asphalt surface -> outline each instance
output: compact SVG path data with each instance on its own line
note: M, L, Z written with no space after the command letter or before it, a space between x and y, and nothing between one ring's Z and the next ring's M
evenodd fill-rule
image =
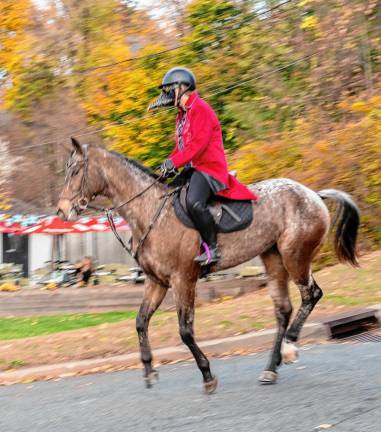
M212 361L213 372L218 375L220 384L216 394L208 396L201 393L201 378L194 363L184 363L160 367L160 382L152 389L144 389L140 370L134 370L29 384L21 384L0 388L0 432L144 432L148 431L205 432L213 431L256 432L307 432L321 430L340 432L379 432L381 428L381 343L365 343L356 345L331 344L316 346L301 350L300 362L280 368L279 384L271 386L258 386L256 379L267 361L267 353Z

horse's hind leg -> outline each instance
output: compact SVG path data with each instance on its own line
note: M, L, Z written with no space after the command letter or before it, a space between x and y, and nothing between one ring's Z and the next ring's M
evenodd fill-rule
M158 377L158 373L152 367L152 355L148 338L148 330L149 322L153 314L160 305L166 294L167 288L154 282L147 277L145 284L145 291L142 303L140 307L138 315L136 319L136 327L138 335L142 362L144 366L144 376L147 388L151 387L153 383Z
M212 375L208 359L198 346L194 338L194 315L195 287L196 281L191 283L186 281L187 277L176 277L172 284L176 305L179 323L179 330L181 338L185 345L190 349L203 376L204 386L205 393L210 394L215 391L218 382L216 377Z
M289 296L288 287L288 273L283 264L282 259L276 247L261 255L268 277L268 289L274 303L276 319L277 319L278 329L270 359L266 368L259 378L260 383L265 384L271 384L276 382L277 374L276 370L281 362L281 351L282 343L289 321L292 311L292 307Z
M321 288L317 284L311 273L309 278L304 280L299 281L297 284L300 291L302 300L301 305L295 317L286 334L286 341L289 343L296 342L298 339L303 326L308 317L317 303L323 295Z
M317 303L324 294L314 279L311 272L311 262L317 248L311 248L309 244L308 247L302 248L296 253L288 255L287 253L283 255L283 261L291 277L299 289L301 296L301 305L293 321L287 331L284 344L282 351L283 359L284 363L289 363L297 359L297 349L294 344L298 339L303 326L308 317Z

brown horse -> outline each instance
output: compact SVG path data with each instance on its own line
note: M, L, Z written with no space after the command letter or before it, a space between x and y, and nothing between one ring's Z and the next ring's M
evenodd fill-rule
M278 329L269 363L259 379L261 383L275 383L277 376L277 368L281 363L295 360L297 353L296 342L305 321L322 295L322 291L313 278L311 271L311 262L324 241L330 226L329 212L323 200L331 199L337 203L335 247L338 258L342 261L357 265L355 245L359 223L359 211L347 194L336 190L325 190L317 193L294 181L287 179L276 179L258 183L249 187L261 198L254 204L254 216L252 224L244 230L227 234L219 234L218 240L222 253L221 262L211 270L216 271L235 266L257 256L262 258L268 277L268 288L274 303ZM148 328L150 319L166 295L168 288L172 288L177 310L181 338L191 351L203 376L205 392L212 393L217 385L217 379L211 372L209 362L196 343L193 333L195 289L200 269L193 259L199 252L199 236L197 232L182 225L177 218L170 200L168 200L144 242L140 245L137 259L146 275L145 293L136 322L146 383L149 387L158 376L152 365L152 357L148 337ZM98 195L106 196L117 206L126 202L118 211L130 224L132 236L132 246L135 251L139 242L146 233L163 198L171 189L167 185L160 183L153 172L134 161L100 147L82 146L73 138L74 149L67 164L67 175L58 206L58 212L68 219L75 217ZM289 322L292 311L288 288L289 279L293 280L300 290L301 305L290 327Z

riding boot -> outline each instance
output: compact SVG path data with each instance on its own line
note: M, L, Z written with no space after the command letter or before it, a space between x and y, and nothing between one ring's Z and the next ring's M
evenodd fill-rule
M218 262L220 258L220 254L217 243L217 231L214 219L208 208L198 201L192 206L191 213L192 219L195 226L199 232L203 240L204 253L196 257L195 261L199 262L202 266L213 264Z

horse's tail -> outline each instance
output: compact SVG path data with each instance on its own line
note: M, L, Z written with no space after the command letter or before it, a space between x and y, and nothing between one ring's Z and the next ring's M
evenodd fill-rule
M330 199L337 203L337 211L332 223L332 226L336 226L334 245L337 257L342 262L348 262L354 266L358 266L356 247L356 243L360 219L360 212L357 206L347 193L333 189L326 189L318 192L318 194L323 200Z

